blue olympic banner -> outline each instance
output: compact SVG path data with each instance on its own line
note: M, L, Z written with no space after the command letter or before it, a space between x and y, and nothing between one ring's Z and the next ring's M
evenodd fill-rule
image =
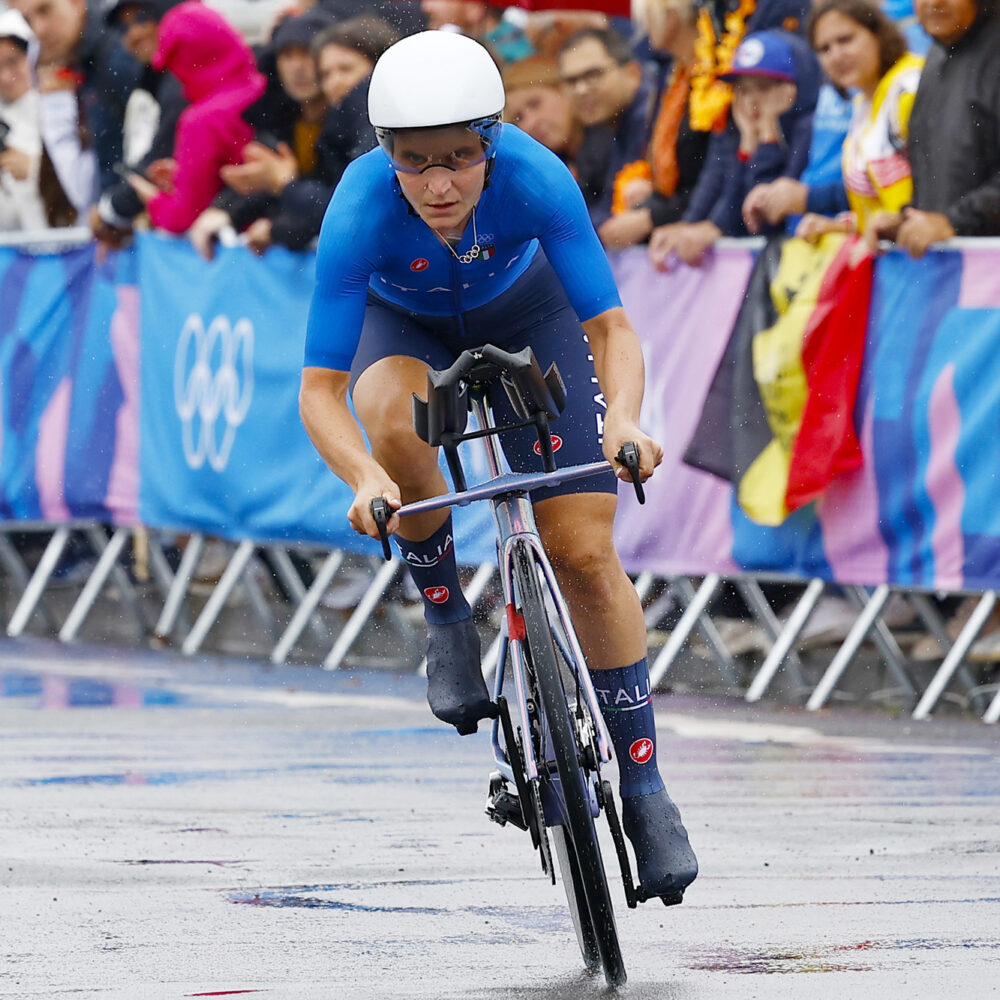
M142 338L141 383L140 520L154 526L194 529L222 537L314 542L376 555L376 544L353 533L345 517L354 495L326 468L306 435L298 416L298 392L306 322L314 275L314 257L274 248L261 260L242 248L220 248L211 264L199 257L186 240L144 235L137 246ZM492 557L489 510L477 509L456 514L456 542L464 560L478 563Z

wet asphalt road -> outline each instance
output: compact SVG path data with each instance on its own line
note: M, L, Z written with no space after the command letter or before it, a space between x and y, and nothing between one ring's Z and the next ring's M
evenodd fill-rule
M8 642L0 649L0 997L159 998L230 995L267 998L588 998L608 995L602 980L584 977L561 890L542 878L524 833L491 825L482 813L490 761L487 736L459 739L433 722L414 677L330 675L311 667L266 671L247 665ZM614 889L629 981L621 995L632 1000L704 1000L708 998L991 997L1000 994L1000 757L997 729L955 720L916 725L881 715L822 714L730 703L659 700L660 765L684 816L703 869L682 907L626 909L621 888Z

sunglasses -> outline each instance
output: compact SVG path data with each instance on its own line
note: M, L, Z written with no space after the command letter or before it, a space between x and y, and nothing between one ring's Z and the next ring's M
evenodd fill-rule
M457 150L449 153L443 158L435 159L415 153L403 154L407 157L405 162L390 156L391 163L394 169L399 172L414 175L419 175L435 167L441 167L456 172L470 168L484 162L488 154L486 150L474 151Z

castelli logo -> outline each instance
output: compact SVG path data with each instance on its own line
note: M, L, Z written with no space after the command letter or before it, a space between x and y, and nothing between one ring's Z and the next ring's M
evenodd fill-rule
M425 258L417 258L412 261L410 265L410 270L414 272L419 272L424 270L429 267L429 261Z
M450 593L449 588L442 586L425 588L424 593L428 600L435 604L440 604L444 603L449 599Z
M551 439L553 452L560 450L563 444L562 438L557 435L551 435ZM541 447L540 442L536 441L533 447L534 453L540 456L541 454Z
M639 764L646 764L652 757L654 746L652 740L648 738L640 738L632 743L629 749L629 754L633 761Z

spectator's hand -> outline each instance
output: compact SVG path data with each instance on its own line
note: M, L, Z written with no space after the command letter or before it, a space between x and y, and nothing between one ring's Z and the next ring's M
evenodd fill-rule
M32 169L33 159L30 155L19 150L9 147L0 153L0 170L7 172L15 179L21 181L28 179Z
M89 213L88 222L94 237L98 244L98 263L102 262L109 250L122 249L131 239L134 232L131 228L124 229L113 226L100 217L98 206L93 206Z
M161 193L159 188L145 177L135 172L130 172L127 177L128 182L138 194L144 205L148 205L151 200Z
M906 213L896 235L896 243L916 259L922 257L931 245L953 238L956 234L947 216L942 213L922 211L910 208Z
M749 232L755 235L759 233L763 223L767 218L766 208L768 200L770 184L759 184L750 191L744 200L742 207L742 217Z
M748 98L741 90L737 89L733 95L731 106L732 116L740 135L740 152L747 157L751 156L755 153L760 141L758 134L759 122L759 114L756 102Z
M190 241L198 253L207 260L213 259L218 235L226 227L232 224L230 216L222 209L211 207L202 212L188 232Z
M271 244L272 219L262 218L254 221L243 234L246 245L258 256L262 256L266 250Z
M791 215L799 215L806 212L809 187L802 182L788 177L781 177L768 184L758 186L764 189L762 196L761 209L764 218L771 225L778 225Z
M695 223L681 224L675 238L675 252L680 261L691 266L699 266L705 254L723 234L716 224L708 220Z
M652 219L648 209L636 208L611 217L599 227L598 234L604 247L609 250L619 250L640 243L648 237L653 229Z
M653 186L650 180L642 178L635 178L626 184L622 193L624 201L627 207L631 209L635 209L640 208L643 204L653 193Z
M225 183L240 195L247 195L267 192L278 196L298 175L298 169L294 154L286 143L280 143L277 152L260 143L255 141L248 144L244 150L244 163L237 165L228 165L221 168L220 175Z
M813 213L807 213L800 221L795 231L795 236L813 243L818 242L824 235L835 232L844 233L853 232L853 224L845 218L837 217L831 217Z
M676 246L678 230L684 223L674 223L656 227L652 232L648 246L649 255L652 263L659 271L671 271L676 263Z
M777 124L778 119L794 106L797 94L797 86L791 82L781 82L776 85L765 90L759 96L759 108L762 121Z
M903 218L900 213L883 210L878 210L869 217L859 242L864 248L865 253L875 256L879 254L879 243L883 240L895 240ZM854 253L860 257L862 250L856 246Z
M174 185L174 180L177 169L177 161L171 158L162 158L151 163L146 171L146 175L153 184L160 190L166 192L172 192Z

